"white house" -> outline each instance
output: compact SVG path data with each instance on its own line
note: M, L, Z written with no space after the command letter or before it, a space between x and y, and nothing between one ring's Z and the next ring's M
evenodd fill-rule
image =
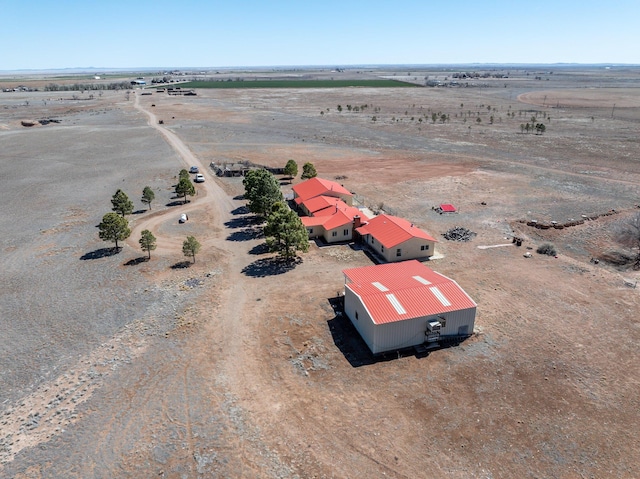
M369 266L344 270L345 282L344 311L373 354L378 354L430 343L436 343L442 339L462 339L472 334L474 326L477 305L456 282L432 270L416 260Z
M299 203L299 208L305 213L309 215L301 217L301 221L307 229L310 239L322 237L327 243L331 243L349 241L353 240L353 231L360 226L362 220L368 220L367 216L357 208L346 204L339 198L321 195Z
M435 244L437 240L427 233L405 219L384 214L375 217L362 226L356 228L357 233L362 237L362 241L372 250L378 254L388 262L404 261L410 259L427 258L433 256L435 252Z
M353 194L339 184L330 180L314 177L298 184L292 187L294 195L294 201L299 206L302 202L321 195L338 198L351 207L353 203Z

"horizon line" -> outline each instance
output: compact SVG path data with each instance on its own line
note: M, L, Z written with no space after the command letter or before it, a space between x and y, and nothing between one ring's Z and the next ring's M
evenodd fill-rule
M206 70L210 71L221 70L244 70L269 69L273 70L292 69L334 69L339 68L344 69L367 68L401 68L411 67L415 68L436 67L482 66L498 67L528 67L547 66L551 67L574 66L598 66L621 67L638 67L640 64L636 63L606 62L585 63L573 62L556 62L552 63L536 62L461 62L457 63L412 63L390 64L385 63L375 64L368 63L364 64L333 64L301 65L249 65L227 66L160 66L118 67L96 67L92 66L84 67L27 68L11 69L0 69L0 73L25 73L66 72L73 71L77 72L94 71L117 71L121 72L183 70Z

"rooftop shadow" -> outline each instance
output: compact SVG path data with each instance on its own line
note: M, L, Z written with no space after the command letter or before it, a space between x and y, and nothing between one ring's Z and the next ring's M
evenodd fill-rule
M257 260L242 269L242 273L248 276L257 277L264 277L278 275L285 273L294 269L297 265L302 263L302 259L298 257L291 261L286 261L278 257L271 257Z
M101 248L91 252L87 253L80 257L81 260L93 260L111 256L118 254L122 249L122 247L114 248Z

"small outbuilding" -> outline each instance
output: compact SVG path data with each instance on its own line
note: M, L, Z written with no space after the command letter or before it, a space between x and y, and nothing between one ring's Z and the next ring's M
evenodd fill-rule
M455 281L430 269L417 260L403 262L369 266L344 270L345 282L344 311L373 354L378 354L423 345L434 345L443 340L462 340L473 333L477 305Z
M446 213L456 213L457 211L456 207L454 205L450 204L440 204L435 210L441 214Z

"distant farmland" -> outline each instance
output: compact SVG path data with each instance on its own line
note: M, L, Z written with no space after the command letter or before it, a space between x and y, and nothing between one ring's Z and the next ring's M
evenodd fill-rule
M200 81L196 81L178 84L182 89L195 88L213 88L236 89L259 88L335 88L358 87L380 88L399 87L418 87L419 85L392 80L378 79L380 80L240 80Z

